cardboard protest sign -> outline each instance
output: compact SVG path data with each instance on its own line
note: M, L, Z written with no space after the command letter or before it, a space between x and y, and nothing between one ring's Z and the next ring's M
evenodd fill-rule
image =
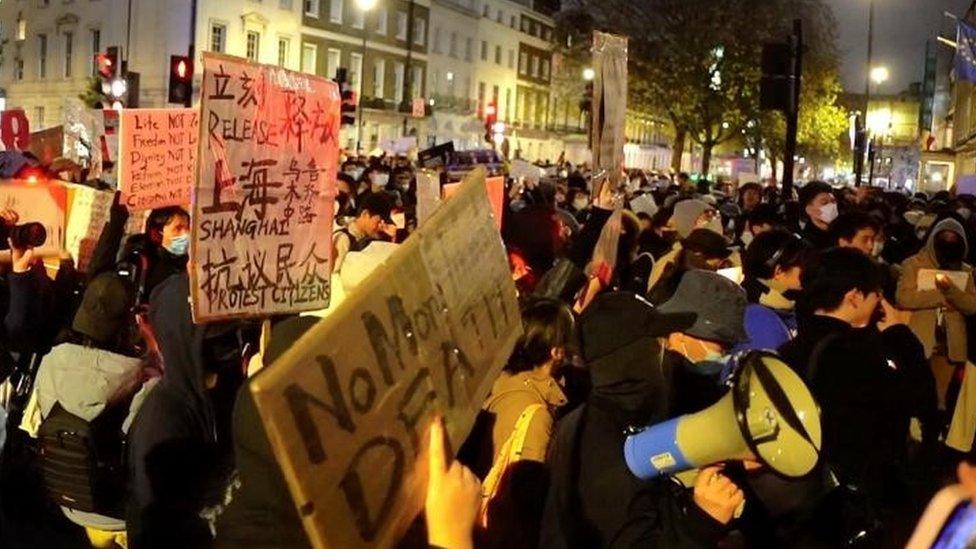
M199 140L199 111L195 109L128 109L122 111L120 125L120 157L119 188L123 194L123 203L131 210L148 210L168 206L189 204L191 191L196 173L196 159Z
M970 276L969 272L963 271L940 270L934 269L919 269L916 282L918 290L934 290L937 288L936 283L936 275L942 275L951 280L957 288L964 290L968 287Z
M64 186L59 183L41 184L33 184L15 181L4 181L0 186L0 211L9 209L16 212L20 224L35 222L41 223L47 231L47 240L37 254L41 255L57 251L63 248L65 237L66 207L66 191Z
M476 415L521 332L516 293L499 233L489 218L491 208L485 189L483 169L479 171L378 269L369 276L330 316L320 322L275 363L252 380L251 389L273 449L313 546L323 548L391 547L398 541L422 507L426 483L426 430L434 413L442 413L450 440L458 447L472 428Z
M500 231L502 227L502 219L505 203L505 177L490 177L485 180L485 184L491 205L495 223ZM461 187L461 183L446 184L442 188L442 199L447 200L453 197Z
M414 135L402 138L381 140L379 143L379 148L388 155L394 156L407 154L413 149L417 148L417 139Z
M63 126L57 126L30 134L28 151L32 153L39 160L42 165L48 165L57 158L63 156L64 142L64 130Z
M416 172L417 190L417 222L418 226L422 226L432 215L441 202L440 179L440 174L436 172L428 170L420 170Z
M199 172L194 193L190 276L194 319L199 322L231 318L295 313L326 308L329 303L335 188L338 154L340 94L335 82L270 66L249 63L241 59L209 53L204 55Z
M594 170L606 172L614 189L618 189L622 176L622 169L624 165L624 147L626 143L625 126L627 105L628 75L628 38L595 31L593 39L593 66L595 74L590 136ZM591 189L594 197L600 195L600 188Z
M76 268L80 271L86 272L93 252L103 229L109 218L110 210L114 197L114 193L106 191L101 191L82 185L66 184L67 192L67 217L65 239L65 250L69 252L75 261Z
M90 109L78 98L69 97L65 99L63 107L64 157L81 166L89 168L89 179L101 177L103 156L100 137L105 133L103 111Z

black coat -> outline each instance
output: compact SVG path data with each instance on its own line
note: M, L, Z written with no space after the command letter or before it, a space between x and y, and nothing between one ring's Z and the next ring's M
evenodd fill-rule
M150 320L155 330L163 357L165 372L162 379L146 398L136 417L129 434L129 499L126 519L129 543L131 548L205 547L213 543L209 523L199 515L202 510L221 501L225 484L220 465L213 409L205 388L203 360L203 327L193 325L188 299L189 293L188 276L170 277L159 286L150 301Z

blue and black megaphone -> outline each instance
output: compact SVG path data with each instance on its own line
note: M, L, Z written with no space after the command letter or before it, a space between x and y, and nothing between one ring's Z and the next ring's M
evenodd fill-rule
M729 382L730 390L720 401L705 410L657 424L627 438L624 445L625 462L634 475L644 480L702 467L728 460L752 460L761 462L779 475L790 478L801 477L811 472L818 463L822 437L819 410L814 398L799 376L776 355L768 352L756 351L739 357Z

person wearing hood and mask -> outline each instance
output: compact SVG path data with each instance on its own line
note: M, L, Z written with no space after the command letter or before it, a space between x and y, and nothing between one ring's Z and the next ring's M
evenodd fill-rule
M801 279L803 265L809 256L811 250L808 243L786 230L776 230L759 235L748 249L744 261L744 274L743 287L746 291L749 303L745 311L745 328L749 340L739 343L734 351L761 350L775 350L795 337L797 330L797 320L795 307L797 295L802 288Z
M819 181L812 181L799 190L799 203L802 209L802 214L800 235L810 243L814 249L823 250L834 246L834 240L829 230L829 226L839 215L837 203L831 188L827 183Z
M953 418L946 444L965 452L973 445L973 433L976 429L976 417L960 417L958 422L953 415L954 409L959 409L954 402L961 388L967 388L965 401L975 398L976 378L966 364L969 355L966 316L976 314L976 287L973 280L973 268L965 262L969 248L965 230L956 217L946 217L935 223L929 232L924 249L903 263L903 273L899 281L897 295L899 307L912 311L909 326L922 343L935 375L940 406ZM959 285L948 276L936 275L933 288L921 289L919 283L919 272L924 269L957 272L966 278L965 286ZM962 416L972 416L972 414L956 414Z
M599 295L580 317L581 350L591 376L592 390L583 404L560 421L550 455L551 482L543 517L540 545L549 549L619 547L714 547L725 534L725 527L743 500L742 492L716 468L705 468L691 494L665 477L645 482L632 475L625 462L623 448L628 432L671 418L671 377L662 360L660 338L693 325L695 314L664 315L633 293L616 292Z
M208 393L216 384L217 373L207 370L213 366L204 356L204 327L194 325L191 317L188 275L169 277L157 287L151 296L149 317L159 344L165 372L161 380L145 399L129 431L128 454L129 499L125 518L130 548L207 547L213 542L212 527L205 513L223 500L225 482L221 470L215 415Z
M151 211L146 224L146 236L151 246L149 256L150 260L146 277L146 282L143 295L147 298L158 285L171 276L186 272L189 252L191 222L190 215L182 207L174 206Z

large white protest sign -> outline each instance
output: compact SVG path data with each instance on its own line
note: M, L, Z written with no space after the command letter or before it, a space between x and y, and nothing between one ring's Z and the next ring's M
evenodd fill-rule
M626 143L625 126L627 103L628 77L628 38L596 31L593 40L593 63L595 72L591 135L591 145L594 168L608 172L611 185L616 189L619 185L624 164L624 147ZM599 195L599 189L593 189L593 196Z
M193 200L193 222L191 254L192 311L197 322L230 318L294 313L327 308L329 301L333 216L338 149L340 95L336 84L326 79L221 55L204 54L199 169Z
M128 109L121 112L120 130L119 187L123 194L123 203L131 210L144 210L176 205L188 205L195 176L199 137L199 111L195 109Z
M94 249L109 218L111 205L115 195L111 192L97 190L86 186L67 184L68 196L68 210L65 241L65 249L75 261L76 266L80 271L86 272Z
M329 316L314 327L275 363L252 380L251 388L266 431L313 546L347 549L394 546L422 507L426 483L426 429L434 412L444 415L448 436L456 449L469 433L482 403L522 331L515 289L486 190L484 169L475 172L453 198L445 203Z

